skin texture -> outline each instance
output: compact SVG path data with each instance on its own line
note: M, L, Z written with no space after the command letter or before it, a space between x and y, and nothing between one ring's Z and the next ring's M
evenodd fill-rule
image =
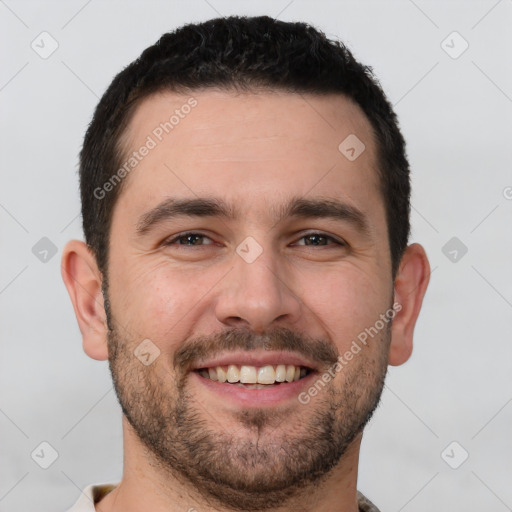
M356 492L358 458L363 427L378 404L388 364L402 365L411 355L413 332L431 272L426 255L420 244L409 245L393 283L384 204L379 192L371 125L357 105L338 95L318 96L275 92L241 93L207 90L192 93L198 104L160 141L126 178L113 213L107 287L93 256L82 241L70 241L63 254L62 273L79 322L85 352L94 359L109 360L116 391L123 409L124 463L122 483L95 507L102 511L167 510L290 510L357 511ZM277 349L291 351L313 361L320 377L365 329L372 327L394 303L401 305L393 317L306 405L293 398L274 405L259 404L243 407L207 388L189 368L202 359L237 350L260 354ZM222 199L240 214L236 218L182 217L164 220L142 235L136 233L143 215L170 196L182 199L202 197ZM157 126L191 98L166 91L145 99L135 112L124 141L127 152L141 147ZM277 207L296 197L340 200L362 211L368 222L367 234L350 221L327 218L276 218ZM337 148L349 134L356 134L367 148L355 161L349 161ZM145 366L133 353L145 338L160 350L157 359ZM263 252L252 262L245 261L235 249L250 236ZM177 235L191 230L202 236L191 238L168 244Z

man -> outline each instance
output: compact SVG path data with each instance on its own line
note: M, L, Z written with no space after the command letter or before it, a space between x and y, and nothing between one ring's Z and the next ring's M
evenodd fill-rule
M413 332L429 279L429 264L423 247L408 243L410 199L409 167L396 117L370 70L358 63L344 46L304 23L283 23L267 17L229 17L187 26L165 35L116 77L100 101L86 135L80 158L82 211L86 243L71 240L63 253L62 274L79 323L85 352L95 360L108 360L123 415L124 465L121 483L88 485L72 511L130 512L250 510L347 512L379 510L356 489L359 449L364 429L380 399L388 364L402 365L411 355Z

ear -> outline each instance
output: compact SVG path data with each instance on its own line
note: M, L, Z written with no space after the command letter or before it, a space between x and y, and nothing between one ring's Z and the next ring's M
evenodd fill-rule
M61 274L72 302L82 336L83 348L87 355L96 360L108 360L107 332L108 332L102 292L102 275L97 266L96 260L94 255L83 241L73 240L66 244L63 253L61 264Z
M392 337L389 354L388 363L394 366L400 365L407 361L412 353L413 343L413 333L430 277L430 266L424 248L419 244L415 243L407 247L402 258L394 286L394 298L396 314L392 323Z

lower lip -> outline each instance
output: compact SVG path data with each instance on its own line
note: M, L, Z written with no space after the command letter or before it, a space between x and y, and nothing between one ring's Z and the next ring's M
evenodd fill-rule
M256 407L276 405L292 399L298 400L299 394L310 385L317 372L313 371L301 379L289 383L287 382L261 389L251 388L246 388L228 383L223 383L203 377L197 372L193 371L190 375L209 390L224 398L226 398L244 407Z

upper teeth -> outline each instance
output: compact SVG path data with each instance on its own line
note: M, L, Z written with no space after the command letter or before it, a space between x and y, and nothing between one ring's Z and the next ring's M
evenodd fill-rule
M201 375L216 381L234 383L239 382L245 384L257 383L262 384L273 384L276 382L290 382L295 381L307 374L306 368L292 365L278 365L274 366L270 365L259 367L245 365L239 366L234 364L227 366L219 366L201 370Z

